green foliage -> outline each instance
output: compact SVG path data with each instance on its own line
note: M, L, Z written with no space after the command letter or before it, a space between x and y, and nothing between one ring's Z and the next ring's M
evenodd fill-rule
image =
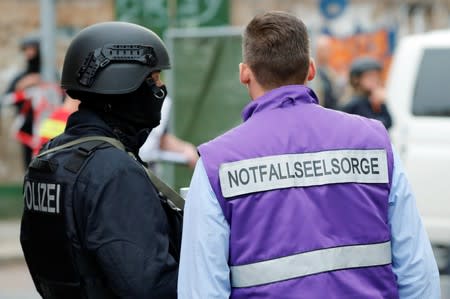
M22 191L22 187L18 185L6 185L4 186L0 186L0 219L5 219L18 218L21 216L23 208Z

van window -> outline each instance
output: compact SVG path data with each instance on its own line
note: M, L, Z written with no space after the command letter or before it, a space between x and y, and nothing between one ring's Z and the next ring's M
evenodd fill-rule
M450 49L430 49L425 49L419 70L413 100L413 114L419 116L450 116Z

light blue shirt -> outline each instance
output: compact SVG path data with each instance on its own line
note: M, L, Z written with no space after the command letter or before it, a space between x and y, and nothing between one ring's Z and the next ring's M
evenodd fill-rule
M229 298L231 290L229 269L228 262L230 229L208 179L202 160L200 159L197 164L190 186L185 207L182 245L178 284L178 298L182 299ZM435 299L440 298L439 274L428 237L426 233L416 206L415 199L398 156L394 151L394 170L389 201L388 220L391 231L392 261L392 268L397 278L397 282L401 299L416 299L420 298Z

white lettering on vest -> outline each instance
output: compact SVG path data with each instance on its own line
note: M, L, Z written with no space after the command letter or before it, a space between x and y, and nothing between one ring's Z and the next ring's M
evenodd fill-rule
M48 207L48 212L53 213L55 213L55 209L54 204L51 203L55 200L55 197L53 193L50 191L55 190L55 184L48 184L47 189Z
M272 156L250 159L227 163L220 165L219 176L222 193L225 198L251 193L285 188L315 186L342 183L365 183L369 184L380 183L388 183L388 174L387 155L385 150L335 150L312 153L291 154Z
M43 212L47 212L47 206L45 204L47 185L47 184L42 183L38 185L40 186L40 188L42 191L40 199L40 210Z
M33 194L31 185L32 184L28 181L25 182L25 187L24 194L26 206L28 209L32 209L33 199Z
M28 210L45 213L54 214L60 214L60 202L61 184L37 182L26 180L25 183L24 193L25 205Z

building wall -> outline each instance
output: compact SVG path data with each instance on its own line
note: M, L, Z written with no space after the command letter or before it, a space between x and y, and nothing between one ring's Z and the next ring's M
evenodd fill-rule
M18 65L23 61L18 49L19 40L30 33L39 31L40 21L40 0L0 0L0 42L2 46L0 49L0 71L5 71L7 68ZM67 43L67 35L75 30L85 27L95 22L111 20L114 18L114 0L55 0L56 4L56 21L58 28L58 46L62 46Z
M331 65L339 75L340 79L345 84L348 66L355 57L366 55L376 57L384 63L386 73L390 63L390 59L398 39L407 34L418 33L444 28L449 28L449 16L450 0L425 0L419 1L407 0L403 1L387 0L374 1L370 0L350 0L342 13L333 18L325 16L320 7L320 1L310 0L299 1L291 0L278 1L274 0L250 0L244 1L232 0L232 24L238 26L245 26L254 15L269 10L280 10L289 12L301 18L308 27L311 41L312 55L314 55L315 43L317 35L325 33L334 37L331 51L333 51Z
M357 25L367 28L382 25L388 23L397 23L402 34L427 31L442 28L449 28L450 0L406 0L402 1L394 0L349 0L349 5L345 12L339 17L333 20L327 20L320 12L318 0L305 0L301 1L295 0L248 0L244 1L238 0L231 0L231 6L232 24L236 26L244 26L255 14L269 10L281 10L290 12L301 17L310 29L320 29L321 25L332 24L338 34L351 34L352 28Z
M0 0L0 7L0 55L0 96L4 91L7 84L22 67L24 62L18 47L21 38L29 34L38 32L40 24L40 0ZM61 68L64 54L73 33L80 29L96 22L114 20L114 0L55 0L56 4L57 42L57 67ZM0 113L0 184L21 182L23 173L21 149L18 143L11 137L10 126L15 115L15 110L11 107L1 107Z

